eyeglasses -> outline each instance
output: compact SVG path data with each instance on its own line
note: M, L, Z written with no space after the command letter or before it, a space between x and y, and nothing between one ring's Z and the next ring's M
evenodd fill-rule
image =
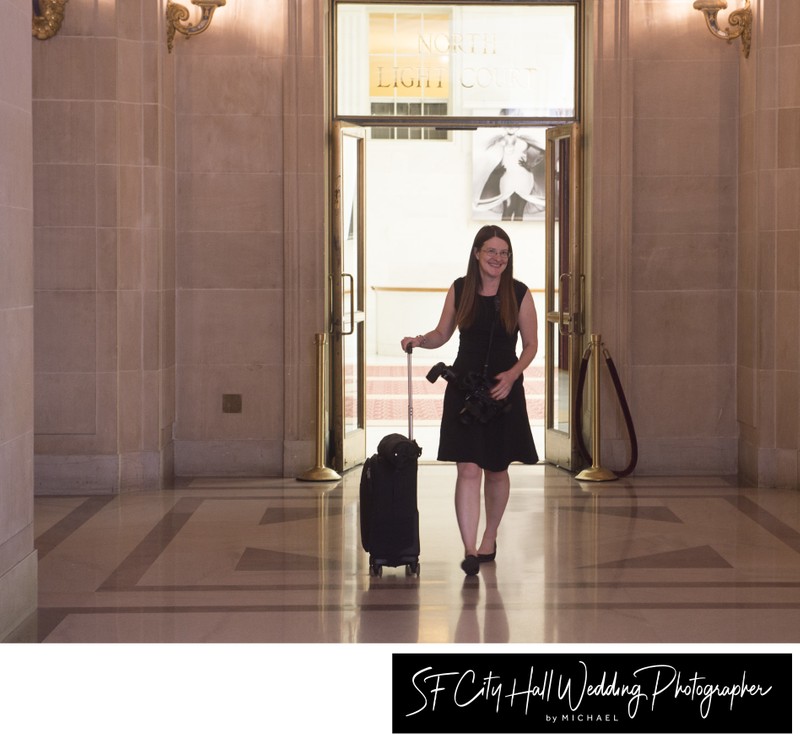
M499 258L502 260L508 260L510 256L510 252L507 250L498 250L494 248L485 248L481 250L488 255L493 258Z

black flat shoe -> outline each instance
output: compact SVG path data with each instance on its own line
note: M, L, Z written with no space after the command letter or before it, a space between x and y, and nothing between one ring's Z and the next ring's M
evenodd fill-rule
M478 553L477 558L480 563L485 563L494 561L496 556L497 548L497 544L495 543L494 551L489 554L482 554Z
M480 561L478 556L472 555L467 555L461 563L461 567L466 575L471 576L478 574L480 567Z

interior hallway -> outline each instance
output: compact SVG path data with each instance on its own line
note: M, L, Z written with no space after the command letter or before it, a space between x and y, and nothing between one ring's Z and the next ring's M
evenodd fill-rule
M334 485L309 484L291 480L187 480L168 490L101 496L38 496L35 500L36 546L39 556L39 615L14 635L12 642L105 643L585 643L800 642L800 500L796 491L744 488L724 478L631 478L600 484L579 484L571 475L547 465L512 468L512 498L498 541L497 562L482 566L479 577L465 578L458 565L462 555L451 503L455 469L447 463L420 466L421 574L407 578L403 569L384 569L382 578L368 576L368 557L360 544L358 502L359 468Z

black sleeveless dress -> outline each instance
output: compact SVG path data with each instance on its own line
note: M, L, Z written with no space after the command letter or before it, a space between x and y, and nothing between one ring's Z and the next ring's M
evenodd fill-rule
M517 379L507 399L507 410L496 413L486 422L480 421L464 408L469 392L463 381L469 373L482 375L490 341L491 345L486 374L491 383L495 375L510 368L517 360L516 350L518 329L510 336L500 322L494 296L479 296L479 310L476 320L471 327L460 331L458 353L452 368L459 380L449 381L445 392L437 460L443 461L475 463L484 469L495 472L503 471L513 462L533 464L539 461L533 440L525 400L522 375ZM519 307L528 288L521 282L514 280L514 289ZM455 304L458 308L465 280L460 278L454 282ZM487 407L478 405L479 412Z

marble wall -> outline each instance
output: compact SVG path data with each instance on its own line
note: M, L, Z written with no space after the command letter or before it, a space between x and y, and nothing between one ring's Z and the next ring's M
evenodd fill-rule
M316 0L231 1L217 12L211 29L196 39L176 38L173 53L167 53L163 22L164 1L71 0L60 36L33 48L36 332L35 365L36 473L39 490L114 490L160 485L174 475L294 476L314 462L315 333L325 330L327 168L326 2ZM587 5L592 48L587 91L586 150L591 176L587 184L591 295L589 331L601 333L619 369L636 424L640 450L638 473L732 474L741 468L763 481L792 484L797 478L796 322L776 322L797 312L797 244L796 93L790 77L797 67L795 6L787 1L754 3L757 31L750 60L743 60L738 47L713 39L689 0L605 0ZM602 425L610 464L623 463L628 451L625 430L609 396ZM222 409L225 395L241 397L241 413Z
M177 175L177 270L176 289L177 376L176 473L183 475L295 475L312 465L315 425L315 333L325 331L325 95L323 46L326 16L323 3L305 0L267 0L257 3L229 3L215 14L213 27L196 40L176 39ZM229 413L223 409L223 395L241 397L241 412Z
M30 3L26 0L0 0L0 66L5 71L0 78L0 247L0 402L0 641L35 609L37 597L37 558L33 546L33 290L32 223L33 216L32 149Z
M741 146L740 150L738 330L737 368L739 381L737 410L739 423L739 470L744 479L761 485L800 488L798 453L800 446L800 252L800 88L797 83L800 66L800 4L791 0L755 0L752 6L758 22L755 26L752 57L743 65L740 105Z
M59 35L34 47L36 329L36 485L38 491L113 491L163 485L175 475L292 475L308 467L314 448L315 333L324 329L324 87L322 65L325 14L315 2L230 3L216 14L212 28L197 40L177 35L172 53L166 46L165 2L71 0ZM242 397L240 413L225 413L221 400L228 394Z
M114 491L163 484L172 474L172 446L175 411L175 322L174 67L163 42L164 19L157 3L111 3L100 0L80 0L68 4L64 24L56 37L33 45L35 299L36 303L35 362L36 487L40 491Z
M592 176L589 182L592 304L589 331L600 333L619 371L635 424L639 447L637 473L666 474L736 473L737 461L735 405L736 376L737 114L739 50L711 37L700 14L689 2L616 0L598 4L591 15L590 32L594 46L587 140ZM603 449L609 451L604 466L622 469L629 461L628 442L619 406L607 382L602 403Z

